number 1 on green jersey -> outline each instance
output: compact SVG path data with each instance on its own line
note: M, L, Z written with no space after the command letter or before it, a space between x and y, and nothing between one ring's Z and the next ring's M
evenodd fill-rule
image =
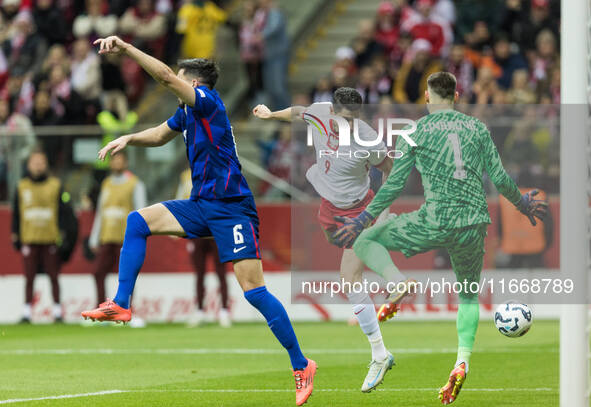
M449 133L447 136L451 143L453 148L454 160L456 168L453 175L454 179L466 179L467 177L466 171L464 169L464 164L462 159L462 155L461 148L458 135L457 133Z

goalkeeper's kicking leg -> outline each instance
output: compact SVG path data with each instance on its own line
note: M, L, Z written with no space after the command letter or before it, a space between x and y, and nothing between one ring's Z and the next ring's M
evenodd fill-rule
M396 266L392 260L390 255L390 251L401 251L406 252L407 249L403 247L405 240L401 234L396 234L393 230L401 229L408 223L406 214L405 214L375 225L364 231L357 239L353 247L356 256L367 266L385 279L388 283L395 283L396 290L391 292L385 304L382 305L378 311L378 319L381 323L391 318L397 313L400 302L409 294L413 292L415 281L411 279L407 279Z
M399 250L403 241L399 241L399 234L392 239L388 238L390 229L396 229L406 223L407 216L390 218L373 226L362 233L353 247L354 251L345 249L341 271L344 275L347 269L345 265L358 267L360 275L364 263L389 283L395 283L397 287L401 287L400 291L392 293L387 304L383 305L376 316L374 309L370 310L354 305L366 313L364 317L367 325L362 328L372 343L371 330L379 332L378 319L382 321L391 318L396 312L398 303L409 293L414 280L408 280L398 269L392 261L388 250ZM369 296L365 299L348 297L352 303L370 302ZM369 379L372 374L372 366L377 372L380 367L370 365ZM363 388L368 388L367 378Z

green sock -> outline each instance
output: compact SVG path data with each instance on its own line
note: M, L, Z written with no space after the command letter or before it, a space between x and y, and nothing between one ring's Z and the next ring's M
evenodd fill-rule
M357 256L365 265L378 274L388 282L401 282L406 280L406 278L394 264L388 251L385 246L375 241L360 236L354 245L353 248Z
M472 302L464 302L459 304L457 318L458 348L456 366L463 362L466 362L466 371L468 371L469 361L474 343L479 320L479 304Z

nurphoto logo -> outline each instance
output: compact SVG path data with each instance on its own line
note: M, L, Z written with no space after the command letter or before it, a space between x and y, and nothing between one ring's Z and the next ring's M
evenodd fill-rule
M395 136L400 136L412 147L417 147L416 142L410 137L417 129L416 121L410 119L398 118L379 118L377 131L373 140L366 137L361 137L359 129L361 120L357 118L352 119L353 129L353 137L351 137L351 125L349 121L341 116L333 114L326 114L321 117L308 113L304 113L304 119L307 124L307 146L314 146L313 130L315 129L321 134L327 137L326 149L316 149L319 157L328 156L365 158L373 152L383 153L391 158L402 158L403 152L399 150L386 150L382 149L370 150L363 148L377 148L384 143L387 148L393 147ZM340 147L350 147L353 140L360 149L346 149L346 151L338 151Z

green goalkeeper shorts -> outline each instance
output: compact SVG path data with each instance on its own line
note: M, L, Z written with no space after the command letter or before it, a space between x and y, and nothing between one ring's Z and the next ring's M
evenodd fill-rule
M371 240L383 246L388 250L402 252L406 257L436 249L446 249L450 257L451 263L458 281L479 282L483 264L484 248L484 240L487 234L487 223L481 223L456 229L446 229L430 226L424 219L424 214L419 210L409 213L405 213L373 226L365 230L356 241L356 245L364 240Z

